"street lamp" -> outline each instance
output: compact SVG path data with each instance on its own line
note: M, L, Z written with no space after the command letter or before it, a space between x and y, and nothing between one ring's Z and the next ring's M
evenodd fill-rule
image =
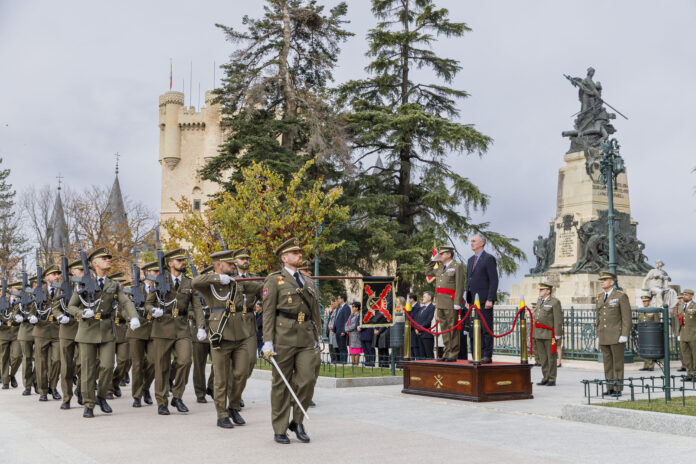
M617 188L617 178L620 173L625 171L624 161L619 152L620 145L615 138L603 140L600 144L601 158L599 161L599 172L600 170L599 182L607 188L608 200L608 228L609 250L609 264L610 272L618 276L617 269L616 253L615 234L615 219L613 193L615 188ZM615 282L615 287L619 290L618 279Z

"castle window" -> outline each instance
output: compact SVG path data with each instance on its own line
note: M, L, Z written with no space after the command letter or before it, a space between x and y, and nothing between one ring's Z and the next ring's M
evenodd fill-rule
M198 199L194 199L193 202L193 210L196 211L200 211L201 207L201 201Z

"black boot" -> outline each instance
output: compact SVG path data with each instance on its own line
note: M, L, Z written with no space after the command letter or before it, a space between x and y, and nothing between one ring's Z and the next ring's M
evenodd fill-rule
M53 389L52 396L54 400L61 400L62 398L62 396L60 394L57 390L58 389Z
M149 390L143 390L143 401L148 405L152 405L153 403L152 398L150 394Z
M108 403L107 403L106 399L96 396L96 401L100 408L102 412L107 413L112 413L112 410Z
M75 393L76 398L77 396L77 401L79 405L83 405L83 398L80 390L76 390Z
M139 398L135 398L133 402L132 407L136 408L140 408L141 406L141 399Z
M304 429L303 424L296 424L293 419L289 425L289 430L295 432L296 436L301 442L306 443L310 442L310 437L306 433Z
M240 399L240 408L244 408L245 406L244 400L242 399Z
M282 444L288 444L291 442L290 441L286 434L274 434L274 438L275 442Z
M119 398L122 396L122 393L120 388L119 385L114 385L114 395Z
M207 387L206 392L211 398L212 399L214 399L214 394L212 389Z
M67 401L62 403L60 407L61 410L66 410L70 409L70 402L69 400Z
M40 395L39 397L39 401L46 402L44 401L48 401L47 396L48 395Z
M31 388L25 388L23 392L22 391L22 396L27 396L31 395Z
M130 383L130 377L128 371L127 373L126 371L125 376L122 382L124 382L125 382L126 385ZM122 383L121 385L122 386L126 386Z
M189 410L185 405L181 399L173 397L171 401L171 405L175 407L176 407L177 411L182 413L186 413L190 411Z
M94 417L93 408L86 407L84 408L83 417L86 418L92 418Z
M162 405L158 406L158 414L161 415L170 415L170 413L167 406L165 405Z
M206 396L201 396L203 397L198 397L197 399L197 403L207 403L207 401L205 397Z
M12 388L17 388L18 386L17 380L16 380L15 376L11 376L10 380L10 384Z
M217 422L217 426L223 428L228 428L230 429L234 427L229 417L224 417L226 418L218 419Z
M240 414L238 410L230 408L228 408L228 412L231 418L235 425L243 425L246 423L245 421Z

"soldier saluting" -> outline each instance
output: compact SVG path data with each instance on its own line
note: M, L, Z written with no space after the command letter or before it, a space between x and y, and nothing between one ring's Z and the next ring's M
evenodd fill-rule
M263 296L263 356L267 359L273 357L289 384L296 387L296 394L304 410L308 408L313 395L316 378L316 349L318 349L318 331L315 325L320 323L319 307L315 287L306 283L298 268L302 266L302 249L297 238L292 238L281 245L276 251L283 265L282 270L270 274L264 281ZM286 444L291 443L285 432L289 429L295 433L298 439L303 442L310 442L310 437L306 434L303 424L304 415L299 408L293 408L293 417L290 422L291 395L279 372L274 367L271 394L272 422L275 442Z
M563 323L562 319L563 315L560 301L551 295L553 286L546 283L539 283L539 299L533 314L534 321L533 342L535 348L536 348L543 375L542 381L538 382L537 385L556 386L557 364L557 351L558 341L561 339Z
M129 317L131 328L138 328L140 324L133 305L118 283L108 278L107 274L112 265L111 261L112 257L106 248L97 248L87 258L82 250L83 270L90 262L96 274L91 276L89 268L85 270L81 285L71 298L68 310L79 322L78 330L75 339L79 344L81 368L81 390L83 397L84 410L83 417L89 418L94 417L93 410L96 403L105 414L113 412L105 399L112 384L115 350L114 338L113 303L116 300L122 313ZM98 391L95 399L94 383L98 375L99 379ZM100 365L97 369L97 359Z

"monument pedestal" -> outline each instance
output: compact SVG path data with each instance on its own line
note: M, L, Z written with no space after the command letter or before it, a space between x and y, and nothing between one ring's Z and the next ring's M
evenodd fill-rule
M497 363L475 365L470 361L461 360L453 363L432 361L403 361L403 368L404 387L402 393L414 394L476 402L527 399L532 399L531 364Z

